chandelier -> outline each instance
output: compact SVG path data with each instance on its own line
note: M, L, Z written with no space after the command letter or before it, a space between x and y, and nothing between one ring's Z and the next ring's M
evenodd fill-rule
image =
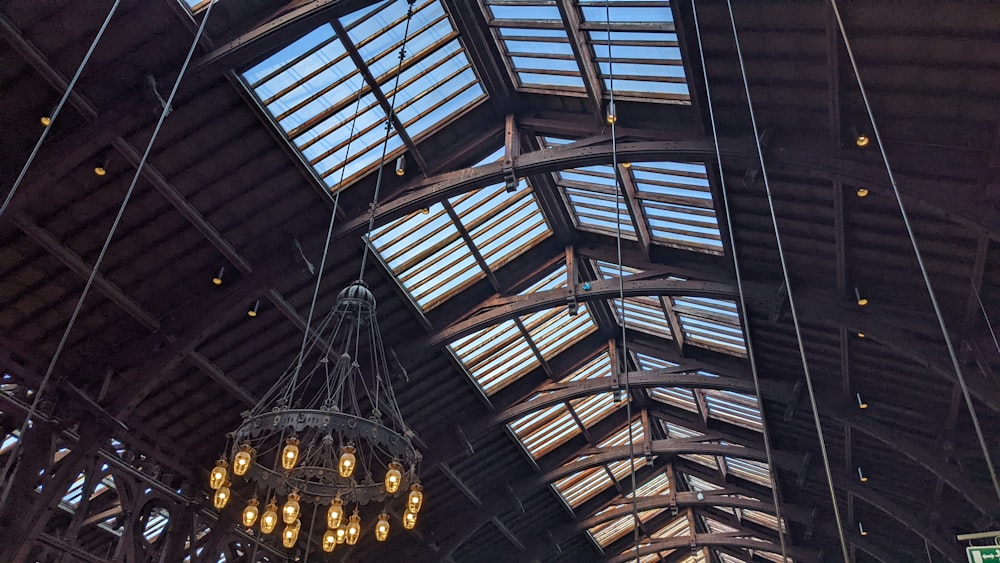
M361 534L360 506L382 503L374 530L377 541L385 541L390 530L388 507L400 498L403 528L413 529L424 499L417 472L421 455L413 445L412 434L403 421L393 392L377 320L375 298L363 281L356 281L340 292L335 305L316 327L315 336L269 391L244 417L239 427L229 435L228 456L219 459L209 478L215 508L224 509L237 489L248 497L240 522L249 529L258 524L261 534L272 534L281 525L281 542L287 549L296 546L306 503L325 513L325 529L320 542L323 550L331 553L339 543L356 544ZM303 358L314 356L310 369L303 369Z

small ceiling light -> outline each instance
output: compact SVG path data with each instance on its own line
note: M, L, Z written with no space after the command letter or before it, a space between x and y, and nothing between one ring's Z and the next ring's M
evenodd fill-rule
M51 123L51 118L47 116L43 116L40 118L40 122L43 126L48 127Z
M402 478L402 465L396 461L392 461L389 466L385 476L384 483L386 493L391 495L396 493L398 491Z
M858 524L859 530L861 536L867 536L868 534L863 525L859 520Z
M338 467L340 476L345 479L350 478L356 465L356 450L353 444L347 444L343 449L342 454L339 460Z
M870 137L864 132L860 131L855 127L852 127L851 131L855 140L855 143L858 148L864 148L869 146L871 141Z
M631 168L632 164L631 162L623 162L622 165L623 168L627 169Z
M868 404L861 398L860 393L856 393L856 397L859 409L866 409L868 408Z
M606 110L606 114L605 118L608 125L613 124L617 122L617 114L615 105L613 101L608 104Z
M429 214L429 208L425 207L425 208L420 209L420 213L425 215Z
M361 529L361 518L356 509L355 511L349 518L349 522L347 526L347 530L346 543L349 545L355 545L360 537Z
M329 529L334 530L338 528L342 522L344 513L343 502L339 496L332 500L327 513L327 524Z
M863 187L859 187L856 191L856 195L860 198L863 198L868 196L870 192L868 188Z
M282 467L286 470L290 470L294 468L298 460L300 441L294 436L286 439L286 444L283 449L281 461Z
M410 489L407 500L407 510L415 514L419 512L422 506L423 499L422 486L418 483L414 483Z
M300 505L299 503L300 497L297 491L293 490L288 496L288 500L284 505L282 509L282 515L283 521L287 524L294 524L298 518L300 510Z
M253 448L248 444L244 444L234 456L233 461L233 473L238 476L244 476L252 463L252 457L255 452Z
M862 332L858 332L857 335L857 337L862 339L865 338L865 334Z
M252 318L256 317L258 313L260 302L259 298L255 303L252 309L248 310L248 316Z
M301 526L300 520L295 520L294 523L288 525L282 533L282 542L285 547L290 549L295 546Z
M404 176L406 169L406 162L405 155L401 155L397 158L396 163L395 172L397 176Z
M222 285L223 282L224 266L221 266L216 276L212 277L212 283L218 286Z
M854 292L855 290L856 301L858 306L866 306L869 302L869 300L861 295L859 290L856 286Z
M344 544L346 540L347 534L347 529L345 524L341 524L335 531L336 539L337 544Z
M107 172L107 160L103 161L105 162L99 164L95 166L94 170L94 174L100 177L106 176Z
M863 474L861 467L858 467L857 470L860 482L864 483L868 481L868 477Z

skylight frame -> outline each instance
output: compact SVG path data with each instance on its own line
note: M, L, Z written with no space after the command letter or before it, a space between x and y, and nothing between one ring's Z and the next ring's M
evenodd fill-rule
M521 92L565 95L583 97L587 95L585 79L573 49L573 38L565 26L558 10L557 0L482 0L480 4L509 74L517 90ZM545 7L551 8L531 17L517 18L495 13L494 7L514 8L530 12ZM523 65L533 59L548 62L550 67ZM522 44L532 43L533 51L521 50Z
M321 25L242 74L243 82L331 193L343 189L379 166L388 119L385 108L376 100L372 88L348 54L345 38L357 49L371 71L376 86L388 100L392 100L397 68L394 55L400 48L407 6L400 0L352 13L341 18L347 37L337 37L330 23ZM405 138L417 142L481 104L488 96L450 17L439 0L420 0L415 7L407 44L409 52L400 71L400 94L394 112L402 126L402 131L391 128L386 158L387 162L406 151ZM359 91L363 94L359 111L354 110ZM287 98L294 94L302 99Z
M553 482L551 487L567 505L574 509L603 491L612 486L615 480L619 480L631 472L631 461L627 458L602 465L588 468ZM605 448L624 445L628 445L628 428L632 427L633 439L635 443L641 443L645 438L645 433L641 418L637 418L629 424L625 425L611 436L598 444L598 448ZM636 472L650 461L644 456L640 455L633 458ZM569 463L586 459L587 456L580 456Z

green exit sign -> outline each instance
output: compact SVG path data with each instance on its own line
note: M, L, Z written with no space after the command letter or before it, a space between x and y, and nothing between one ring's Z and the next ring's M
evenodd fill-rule
M1000 563L1000 546L975 546L971 547L967 547L968 562L972 563Z

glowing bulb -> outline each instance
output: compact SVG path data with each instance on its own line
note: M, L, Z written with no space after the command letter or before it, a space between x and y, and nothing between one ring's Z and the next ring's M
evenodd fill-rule
M863 198L868 196L870 192L868 188L860 187L862 188L857 188L856 193L857 197Z
M293 548L297 540L301 524L300 521L296 520L285 528L282 534L282 542L285 548Z
M283 450L281 459L282 467L286 470L290 470L294 468L298 460L299 452L299 448L298 446L300 442L297 438L293 437L286 440L286 444Z
M255 303L252 309L248 310L247 315L252 318L256 317L258 314L260 302L259 298Z
M397 492L400 486L402 478L402 465L399 463L394 461L389 464L385 477L384 484L386 492L391 495Z
M429 213L429 208L425 208L427 207L420 209L420 213L426 215L430 214Z
M406 529L412 529L415 527L417 520L417 514L409 511L406 511L403 516L403 527Z
M356 512L350 516L346 531L346 543L349 545L355 545L360 537L361 529L361 519L357 512Z
M389 533L390 527L387 514L383 512L379 515L375 529L375 533L377 541L386 541Z
M228 463L223 459L219 459L210 474L210 480L209 485L212 490L217 490L224 484L228 475L227 469Z
M621 164L623 168L627 169L631 168L632 164L631 162L624 162Z
M233 473L238 476L242 476L245 475L251 465L253 450L250 446L245 444L239 448L241 449L234 455L233 466Z
M860 409L866 409L868 408L868 404L864 401L862 399L860 395L860 393L856 393L857 402Z
M245 527L249 528L253 526L257 519L259 514L259 501L255 498L251 498L242 515L242 522Z
M860 521L858 524L859 530L861 536L867 536L868 534L867 530L864 529L863 525Z
M337 538L335 530L329 528L324 534L322 540L322 547L323 551L328 553L333 552L337 544Z
M300 497L297 492L294 490L289 494L287 502L283 505L282 514L283 521L287 524L292 524L298 519L300 508L299 502Z
M415 514L419 512L422 506L423 496L421 484L416 483L411 486L407 500L407 510Z
M862 296L859 289L855 286L855 291L856 301L858 306L865 306L870 302L867 298Z
M327 513L327 526L331 529L335 529L339 527L342 521L344 512L343 507L343 501L338 497L331 501L331 503Z
M350 478L356 466L356 449L350 444L344 446L339 462L339 473L342 478Z
M223 509L227 504L231 496L229 484L228 482L217 489L213 499L214 506L218 509Z
M48 127L51 123L51 119L47 116L42 116L40 119L41 124L46 127Z
M335 531L336 538L337 544L344 544L346 540L347 530L346 526L342 524L342 525L338 527Z
M863 134L859 134L855 141L857 147L862 148L867 147L870 143L870 139L867 135Z
M858 332L857 334L858 338L865 338L865 334L861 332Z
M397 176L401 176L405 175L406 163L405 155L400 155L396 162L396 166L395 173Z
M216 276L212 277L212 283L215 285L220 286L223 282L224 266L221 266Z
M868 477L863 474L862 469L858 466L857 470L859 477L859 481L863 483L867 482L868 481Z
M107 172L106 168L102 165L97 165L99 166L95 166L94 171L95 175L102 177L106 175L108 173Z
M275 528L278 522L276 499L272 498L269 504L266 506L265 511L261 519L261 531L265 534L271 533Z
M616 123L617 119L617 115L615 106L614 102L610 102L607 108L606 112L606 116L605 116L607 124L611 124Z

